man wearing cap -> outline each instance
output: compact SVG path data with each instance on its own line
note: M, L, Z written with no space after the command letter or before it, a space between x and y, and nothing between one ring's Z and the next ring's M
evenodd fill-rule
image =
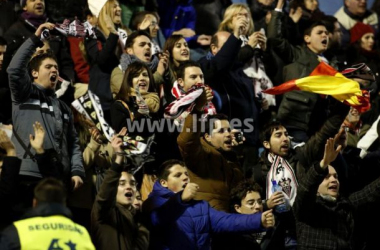
M45 4L44 0L22 0L21 2L24 12L22 12L19 18L8 30L4 35L4 37L8 43L8 47L5 56L5 60L4 64L5 68L8 66L11 59L17 50L25 40L32 36L39 26L49 20L45 13ZM70 54L68 44L66 38L62 36L57 32L52 32L49 42L50 47L56 56L60 71L60 75L63 79L74 82L75 80L74 66Z
M379 32L379 16L375 13L367 9L367 0L344 0L344 5L334 15L338 20L341 25L343 34L342 39L342 45L347 46L350 41L350 30L357 22L361 22L370 25L375 31L377 36Z

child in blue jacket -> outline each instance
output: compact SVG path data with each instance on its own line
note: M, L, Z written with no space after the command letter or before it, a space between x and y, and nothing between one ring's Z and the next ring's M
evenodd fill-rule
M236 214L231 214L215 210L205 201L199 200L193 200L199 188L197 184L191 183L184 163L177 160L170 160L163 163L159 170L158 179L155 183L152 192L147 200L143 203L143 211L149 219L151 233L150 248L155 249L210 249L212 233L224 233L228 232L241 233L260 232L269 227L273 227L275 221L271 209L263 213L258 213L250 215Z

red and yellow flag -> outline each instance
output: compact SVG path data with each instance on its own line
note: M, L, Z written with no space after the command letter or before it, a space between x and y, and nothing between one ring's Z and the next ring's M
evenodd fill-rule
M282 94L294 90L299 90L325 95L330 95L339 101L340 101L356 108L361 113L370 109L369 93L365 90L361 90L359 83L346 77L324 62L320 62L320 63L309 76L303 78L292 80L275 87L262 91L265 93L275 95Z

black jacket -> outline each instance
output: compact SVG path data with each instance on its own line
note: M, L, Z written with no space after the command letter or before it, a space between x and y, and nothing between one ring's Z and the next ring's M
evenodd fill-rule
M222 107L218 112L226 114L230 120L237 118L243 123L246 119L250 119L251 132L243 131L250 129L245 123L240 127L235 127L238 129L242 129L246 139L245 143L254 146L258 145L258 138L259 134L258 129L258 120L259 113L257 105L255 101L255 93L252 79L245 75L243 71L243 64L237 60L237 56L241 48L241 41L231 34L228 39L217 54L213 57L210 53L199 61L205 77L205 83L209 85L212 89L218 92L221 97Z

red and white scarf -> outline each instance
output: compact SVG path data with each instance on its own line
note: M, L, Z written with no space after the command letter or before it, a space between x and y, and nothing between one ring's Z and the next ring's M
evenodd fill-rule
M282 187L282 190L285 195L285 197L289 202L291 206L293 205L297 192L298 183L293 169L287 161L283 158L277 155L274 155L270 153L268 155L268 159L272 164L267 176L267 185L266 189L267 199L273 194L272 186L272 181L275 180L278 185Z
M191 112L195 106L195 102L197 99L203 92L206 86L207 85L201 84L195 84L186 92L179 86L177 81L174 81L173 87L171 91L173 96L177 99L171 103L165 108L164 117L168 119L174 119L176 125L181 125L185 119ZM201 118L207 117L207 115L211 115L216 114L216 110L212 102L208 102L204 109L204 113Z

